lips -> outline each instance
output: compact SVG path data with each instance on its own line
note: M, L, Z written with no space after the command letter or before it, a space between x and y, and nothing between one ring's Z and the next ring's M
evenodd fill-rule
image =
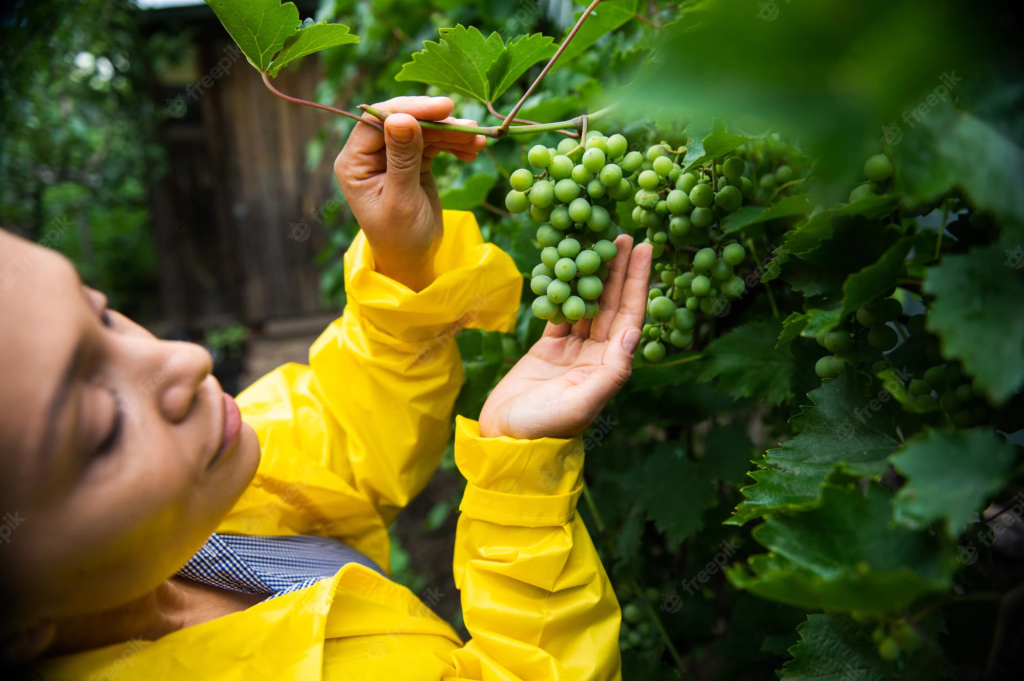
M224 410L224 418L223 431L221 445L217 453L210 462L210 466L220 459L223 454L232 448L237 441L242 427L242 421L239 407L233 398L227 394L223 392Z

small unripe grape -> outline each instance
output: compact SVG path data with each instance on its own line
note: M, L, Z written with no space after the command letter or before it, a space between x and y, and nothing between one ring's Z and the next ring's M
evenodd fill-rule
M533 146L528 153L528 161L530 165L541 170L549 166L552 157L548 149L542 145Z
M617 159L622 157L628 151L628 141L622 134L614 134L607 138L605 151L606 151L609 159Z
M577 164L574 168L571 175L571 179L578 184L582 185L590 182L596 175L581 164Z
M661 145L656 145L649 148L646 155L647 161L651 162L655 161L659 157L667 156L667 150Z
M540 207L533 203L530 208L530 215L535 221L541 223L550 221L550 217L554 206Z
M818 345L825 348L825 334L827 333L823 332L815 335L815 339Z
M706 296L710 293L711 287L711 281L707 276L703 275L696 276L691 284L691 289L696 297L702 297Z
M596 129L590 129L587 133L584 139L589 140L596 137L605 137L604 133Z
M582 318L586 311L585 301L578 296L570 296L562 305L562 311L567 320L574 322Z
M672 318L676 310L676 306L671 299L665 296L660 296L650 301L649 306L649 312L654 319L659 322L667 322Z
M691 230L691 221L685 216L675 216L670 220L669 227L671 234L677 237L685 236Z
M735 275L722 283L721 288L723 295L733 299L741 297L745 291L746 284L743 278Z
M871 347L882 352L890 350L898 344L898 336L895 330L886 325L873 327L869 332L868 337L868 342Z
M607 149L607 138L600 134L592 136L588 133L585 148L588 151L592 149L595 149L605 153Z
M575 164L565 155L559 154L552 159L549 165L548 171L551 177L555 180L564 180L571 176Z
M641 189L636 192L634 198L637 204L643 208L654 211L660 199L660 198L657 192L645 189Z
M570 218L576 223L585 223L590 217L592 213L592 208L590 203L584 198L576 198L569 204L568 209Z
M660 278L663 283L671 285L675 278L675 273L669 270L665 270L659 273Z
M909 393L915 397L922 395L930 395L932 390L931 386L927 381L919 379L914 379L910 381L909 389Z
M510 181L511 186L515 191L524 192L531 188L535 179L533 175L528 169L518 169L511 174Z
M684 307L678 309L674 312L673 321L676 328L683 331L690 331L696 326L696 320L691 310Z
M578 147L579 143L575 140L571 138L567 138L560 141L557 148L559 154L567 155Z
M603 291L603 282L596 276L592 275L588 275L580 278L577 284L577 291L580 297L586 300L595 300L599 298Z
M545 276L539 276L531 279L531 289L534 294L541 295L546 294L549 286L553 281L551 277Z
M708 315L714 315L714 299L710 296L701 299L700 303L700 307L701 311Z
M656 245L664 245L668 240L668 234L663 231L659 231L654 234L652 238L652 242Z
M555 228L563 231L568 229L573 225L573 221L569 215L567 207L563 206L556 206L552 211L550 215L550 223Z
M832 356L825 356L816 361L815 368L815 372L819 378L825 379L836 378L839 372L833 367Z
M862 306L857 311L855 316L859 324L867 328L874 328L885 322L876 311L876 310L868 306Z
M715 261L710 270L713 278L720 281L724 281L730 279L733 275L733 267L721 258L715 259Z
M569 203L579 196L580 192L580 187L574 179L562 179L555 184L554 191L555 196L561 203Z
M520 214L526 211L531 205L528 196L523 191L511 190L506 197L505 204L508 211L514 214Z
M853 338L851 334L843 330L834 330L825 334L824 343L825 347L831 352L836 353L840 353L845 352L851 349L853 344Z
M715 196L715 202L719 207L728 212L733 212L740 208L743 198L740 190L733 186L726 186L719 191Z
M532 270L531 277L546 276L550 278L554 277L553 269L544 263L540 263ZM556 253L557 256L557 250Z
M658 363L665 359L666 352L665 347L658 341L650 341L645 346L643 350L644 359L652 363Z
M666 201L668 209L672 214L677 216L686 213L691 207L691 202L686 192L678 189L673 189L667 196Z
M742 263L746 256L745 250L743 246L737 243L727 245L723 250L722 256L725 261L731 265L736 266Z
M548 298L554 303L559 304L563 303L568 299L572 292L571 287L568 283L559 279L551 281L546 292Z
M546 180L540 180L533 185L529 195L530 202L534 205L543 208L550 206L555 198L554 193L554 189L550 182Z
M553 247L546 247L542 249L541 258L543 264L552 269L553 273L555 266L562 256L559 255L557 248Z
M638 184L642 189L649 190L655 190L660 184L660 178L658 174L652 170L645 170L638 176Z
M563 313L559 304L556 314L550 321L550 323L557 326L567 323L567 319Z
M554 270L557 278L566 282L574 279L577 273L574 260L568 256L564 256L555 265Z
M608 164L601 169L599 173L599 179L601 183L607 187L616 187L623 178L623 171L621 167L615 164Z
M608 189L599 179L595 178L588 183L586 189L587 195L592 199L598 199L603 197L607 194Z
M555 316L559 309L557 305L546 296L540 296L533 301L532 306L532 310L535 316L544 320L550 320Z
M778 184L784 184L791 181L793 179L794 173L793 169L787 165L783 165L775 170L775 179Z
M752 181L748 178L744 176L745 177L740 178L740 187L742 195L746 198L751 197L754 193L754 186Z
M591 207L591 212L590 216L586 221L587 226L594 232L602 232L608 229L611 224L611 217L607 209L602 206L596 205Z
M723 163L723 174L729 179L730 183L734 184L739 183L745 169L745 164L743 160L736 156L732 156Z
M693 258L693 267L694 271L708 271L715 264L717 256L713 248L704 248L697 252Z
M663 200L659 200L657 204L655 209L658 214L664 216L668 214L669 212L667 201Z
M595 300L585 300L585 312L583 318L586 319L592 319L596 317L600 310L600 304Z
M676 183L676 189L680 190L689 194L698 182L697 176L688 172L682 174Z
M550 224L540 225L537 231L536 236L538 243L543 247L556 246L562 241L562 233L555 229Z
M892 175L893 167L889 158L884 154L878 154L868 158L865 162L863 168L864 175L870 180L874 182L882 182L888 179Z
M885 321L896 321L903 313L903 307L899 300L892 298L887 298L882 301L879 309L880 315Z
M641 167L643 163L643 157L641 153L636 151L633 151L626 154L622 161L621 165L625 173L633 173Z
M669 337L669 341L675 348L684 348L690 345L693 341L693 335L677 329L672 331Z
M659 296L663 295L663 290L659 287L655 286L649 290L648 296L649 300L653 300Z
M711 187L708 185L697 184L690 192L689 196L692 204L697 207L705 208L710 206L714 199L714 193Z
M652 231L656 231L661 225L663 221L661 216L654 210L642 209L640 225Z
M665 249L665 244L653 244L652 253L652 257L656 259L661 257L664 253Z
M878 645L878 652L880 657L887 662L893 662L898 658L901 650L897 641L890 637L885 637Z
M574 258L581 252L581 244L577 239L570 237L562 238L556 247L561 258Z
M776 181L773 173L768 173L760 177L759 184L761 188L767 191L774 189L776 185Z
M584 153L582 163L590 172L597 173L606 165L606 157L604 152L599 147L590 148Z
M694 311L698 309L700 304L700 299L695 296L691 296L687 298L685 305L688 310Z
M616 187L608 187L608 196L616 201L624 201L628 199L633 192L633 188L631 184L627 179L623 178Z
M599 256L603 263L609 262L615 258L617 254L617 246L612 241L606 240L600 240L594 245L593 249Z
M719 176L717 180L716 190L719 191L730 185L727 178L723 176Z
M659 176L666 177L674 170L674 165L671 159L667 156L660 156L653 160L653 169Z
M583 250L576 256L575 261L578 273L585 275L589 275L595 273L602 263L600 255L594 250Z
M924 376L924 380L933 388L937 390L942 388L945 384L946 380L945 375L945 366L934 366L925 371Z
M870 184L861 184L856 187L850 192L849 199L849 203L854 203L858 201L874 195L875 192Z

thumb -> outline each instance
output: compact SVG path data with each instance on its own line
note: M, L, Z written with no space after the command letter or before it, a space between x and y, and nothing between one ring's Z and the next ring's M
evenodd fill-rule
M384 123L387 166L385 188L399 194L418 189L420 185L421 164L424 144L420 125L415 118L407 114L396 113L387 117Z

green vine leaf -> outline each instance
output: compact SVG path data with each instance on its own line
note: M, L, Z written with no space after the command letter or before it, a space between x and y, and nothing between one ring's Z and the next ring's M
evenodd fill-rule
M687 459L681 448L667 442L646 460L642 476L644 493L641 503L649 518L666 537L670 550L675 550L681 542L697 533L704 526L703 517L705 509L714 504L716 499L716 491L710 483L711 468L700 465Z
M721 157L730 152L751 139L745 136L722 132L714 132L703 139L702 145L704 150L703 154L686 165L684 170L688 171L698 166L704 165L713 160Z
M942 520L948 537L956 539L975 515L983 509L988 499L1005 486L1015 459L1013 447L992 431L977 429L968 431L948 433L932 430L909 441L904 449L889 458L898 472L910 480L896 495L893 503L896 519L913 528L922 528L935 521Z
M784 218L806 215L811 211L808 198L804 195L794 195L781 199L770 206L764 208L749 206L742 208L726 217L722 224L722 230L725 235L737 232L749 226Z
M912 237L905 237L889 248L878 261L849 276L843 286L843 301L842 316L853 313L861 306L883 296L896 285L899 278L903 273L905 260L911 249L919 240Z
M801 510L815 506L820 502L822 488L830 475L837 468L853 476L880 476L886 469L888 456L899 447L892 421L883 409L872 409L867 399L858 391L851 373L847 370L836 379L825 380L821 387L807 394L815 406L805 406L799 414L789 421L798 436L769 451L759 463L762 469L749 475L757 482L741 490L746 497L726 523L739 525L772 512Z
M927 534L892 525L891 495L880 486L871 485L865 495L854 485L843 486L825 485L820 506L802 513L772 515L752 532L753 538L770 552L749 558L749 570L738 564L726 573L736 588L746 589L762 597L801 607L889 612L905 608L922 595L949 589L955 561Z
M347 44L359 43L361 39L350 33L349 27L343 25L321 22L302 29L292 36L285 42L284 47L273 61L269 75L276 77L280 69L297 60L309 55L329 48Z
M298 31L300 23L297 7L291 2L281 4L281 0L206 0L206 4L211 7L230 35L253 66L262 72L269 71L274 57L281 49L287 40Z
M449 189L440 195L443 208L449 210L470 210L479 206L484 202L498 180L494 175L486 173L477 173L466 179L461 187Z
M704 381L717 381L717 388L741 397L756 397L774 405L781 403L792 397L793 358L788 348L775 350L775 339L779 336L780 324L768 320L743 324L709 344L705 350L700 379Z
M840 324L844 316L841 309L837 308L825 310L821 309L811 309L804 313L792 313L783 322L783 328L778 340L776 348L801 336L811 338L831 330Z
M493 102L532 66L553 56L556 49L551 38L538 34L524 36L506 45L496 31L486 38L476 27L466 28L460 25L440 30L440 42L425 41L423 50L412 55L412 60L404 65L395 80L419 82L435 86L447 91L458 92L483 102Z
M943 357L960 360L968 373L975 377L977 384L994 402L1001 403L1015 393L1024 381L1024 317L1021 313L1021 302L1024 298L1024 277L1010 265L1007 256L997 246L985 249L976 249L965 255L947 255L941 264L929 269L923 288L925 293L935 297L927 321L928 329L940 337Z
M591 14L574 37L572 42L567 46L555 67L565 66L584 53L599 40L632 20L636 12L638 0L604 0ZM575 18L577 22L583 11L575 13Z

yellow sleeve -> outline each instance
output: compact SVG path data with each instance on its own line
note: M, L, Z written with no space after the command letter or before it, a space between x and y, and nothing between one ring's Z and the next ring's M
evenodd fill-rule
M464 378L454 334L462 328L512 331L519 307L523 278L510 257L494 245L484 243L473 213L445 211L444 233L434 264L439 277L419 293L376 272L370 248L361 232L345 256L347 305L342 317L332 323L310 349L310 366L286 365L265 376L237 397L245 421L255 429L261 442L261 463L255 479L219 531L249 534L317 534L341 537L386 566L386 539L377 528L385 526L420 492L434 472L450 436L452 408Z
M456 425L455 460L468 483L460 509L454 564L456 584L460 590L465 624L473 639L453 654L457 679L600 680L620 679L619 604L584 524L574 512L582 490L583 446L580 438L527 440L481 438L477 422L459 418Z

